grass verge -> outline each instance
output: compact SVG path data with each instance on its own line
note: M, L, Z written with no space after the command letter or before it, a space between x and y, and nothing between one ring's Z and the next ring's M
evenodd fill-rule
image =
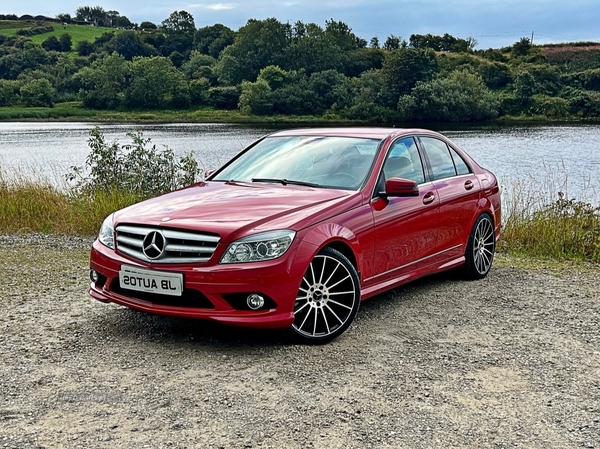
M526 187L526 183L522 183L505 193L503 234L498 246L499 252L520 256L531 256L544 259L585 261L600 263L600 207L560 195L552 202L541 202L536 192ZM72 189L55 187L50 181L42 179L32 180L20 175L10 175L0 172L0 233L26 233L30 232L87 236L95 236L103 219L112 212L141 200L142 196L117 190L95 192L93 197L77 194Z
M13 176L9 177L4 173L0 173L0 232L9 233L29 233L29 232L89 236L95 235L104 218L115 210L125 207L140 200L139 196L115 191L105 192L98 192L92 197L79 195L57 188L48 181L41 179L32 180L21 176Z

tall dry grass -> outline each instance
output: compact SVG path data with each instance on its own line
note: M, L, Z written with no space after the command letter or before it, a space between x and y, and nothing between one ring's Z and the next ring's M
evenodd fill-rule
M569 196L567 187L569 178L563 173L547 171L546 177L540 180L532 177L514 182L505 188L503 194L503 232L499 247L500 251L545 258L594 261L600 263L600 207L593 201L599 197L597 189L600 184L600 179L588 179L584 191L590 192L590 198L576 199Z
M503 233L498 247L498 251L544 258L594 261L600 264L600 207L587 202L570 198L566 192L566 178L560 179L554 174L541 181L533 178L524 179L504 187L503 196ZM67 186L57 187L49 180L39 176L32 179L17 173L8 174L0 170L0 233L26 233L31 232L91 236L95 235L104 218L112 212L141 200L141 196L120 190L96 191L92 197L77 193Z
M65 187L58 187L48 179L41 176L30 178L19 172L9 173L0 170L0 232L11 233L27 233L31 232L90 236L96 234L104 218L112 212L129 205L139 200L139 196L116 191L102 192L96 192L93 197L76 194Z

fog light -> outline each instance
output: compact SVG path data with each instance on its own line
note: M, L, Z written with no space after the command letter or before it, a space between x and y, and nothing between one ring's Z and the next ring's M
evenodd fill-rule
M91 269L90 272L90 278L93 283L95 283L98 281L99 277L98 273L95 270Z
M255 310L259 309L259 308L263 307L265 302L263 297L257 294L250 294L247 298L247 304L250 309Z

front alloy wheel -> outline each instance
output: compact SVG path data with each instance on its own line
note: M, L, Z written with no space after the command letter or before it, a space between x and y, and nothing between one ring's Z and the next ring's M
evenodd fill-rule
M469 238L465 255L465 272L468 278L473 279L482 279L487 275L491 268L495 250L495 239L494 226L491 217L487 214L482 214L476 221Z
M329 341L344 332L348 327L356 315L360 301L360 289L358 276L355 268L343 254L331 248L324 248L312 260L302 280L297 296L294 308L295 319L290 331L295 338L305 343L317 344Z

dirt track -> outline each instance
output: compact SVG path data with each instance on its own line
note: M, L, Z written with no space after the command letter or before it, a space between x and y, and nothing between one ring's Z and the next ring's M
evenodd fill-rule
M341 337L328 345L315 347L292 345L277 333L229 328L203 322L151 316L91 301L87 295L87 241L43 236L0 236L0 447L158 448L163 447L260 448L416 448L445 447L600 448L600 267L573 265L557 267L499 257L488 278L477 282L460 281L450 274L425 279L363 303L353 326Z

